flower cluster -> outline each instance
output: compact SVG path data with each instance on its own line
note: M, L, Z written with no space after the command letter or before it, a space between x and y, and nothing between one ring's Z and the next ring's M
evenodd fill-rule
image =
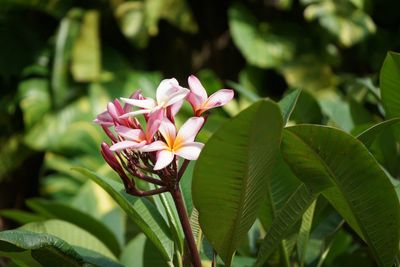
M134 195L150 195L167 191L178 183L190 160L196 160L205 144L195 141L196 136L203 126L209 109L224 105L232 99L234 94L232 90L222 89L208 97L206 91L199 80L193 75L188 78L188 82L190 90L179 85L175 78L162 80L156 91L156 99L142 96L140 89L128 98L120 98L124 105L117 99L107 104L107 110L98 115L94 122L100 124L112 142L111 146L104 142L101 146L101 152L105 160L121 177L128 192ZM189 102L195 115L189 118L178 130L175 123L175 117L185 100ZM162 186L160 188L144 192L137 189L133 180L129 178L129 174L151 183ZM185 159L178 171L178 157ZM146 175L146 173L158 175L159 179Z

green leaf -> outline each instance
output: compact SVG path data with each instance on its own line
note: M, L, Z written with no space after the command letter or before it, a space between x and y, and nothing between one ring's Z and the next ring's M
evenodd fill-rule
M99 32L99 12L92 10L88 11L84 14L79 36L73 46L72 59L71 71L73 76L76 81L83 82L98 81L100 77L101 65L100 45Z
M22 224L39 221L45 220L45 217L33 213L20 210L12 209L3 209L5 210L0 210L0 216L6 218L10 219L19 223Z
M400 59L400 53L388 52L385 59L380 72L380 86L382 103L385 110L387 119L392 118L400 117ZM396 137L398 142L400 142L400 129L399 125L396 129Z
M369 35L375 33L376 27L371 17L361 9L355 8L349 1L339 2L327 0L329 1L317 1L312 4L307 6L304 11L304 17L308 20L313 20L317 19L322 27L324 28L332 34L337 37L337 38L341 44L347 47L351 46L359 42Z
M37 233L44 233L52 235L57 237L65 241L76 248L79 254L80 248L96 252L101 254L111 259L116 259L114 254L99 240L94 236L88 232L68 222L60 220L54 219L45 221L29 223L19 228L19 229Z
M205 235L228 267L231 263L232 256L239 245L256 219L258 210L265 196L264 192L271 174L278 155L283 123L280 110L277 104L269 100L263 100L254 104L226 123L211 137L205 146L195 166L192 188L194 205L199 210L199 221Z
M261 99L257 94L242 86L241 84L233 82L234 81L228 81L227 84L238 92L249 100L249 101L254 102L258 101Z
M392 52L388 52L385 59L381 69L380 76L380 85L382 102L386 112L387 118L400 117L400 62L400 53Z
M127 214L132 221L139 227L160 251L166 260L172 261L173 244L169 227L162 216L152 203L148 199L132 196L126 193L122 184L99 175L83 168L73 168L77 171L94 181L106 191L120 206Z
M87 231L95 236L105 244L115 255L119 255L120 251L120 245L117 239L114 235L109 228L107 228L104 224L92 217L72 207L65 204L54 202L49 201L42 199L29 199L26 203L28 207L40 214L48 217L49 218L55 218L67 221L76 225Z
M282 149L285 159L297 177L316 192L321 192L357 233L367 242L380 266L391 266L398 249L400 237L400 205L394 188L387 176L373 157L362 143L350 135L335 128L311 125L300 125L286 128L283 136Z
M396 118L378 123L369 128L365 130L357 136L358 141L359 140L367 147L371 146L371 145L377 137L378 136L386 129L396 123L400 122L400 118Z
M285 36L281 36L278 29L274 29L277 33L273 32L270 25L266 23L259 23L255 17L242 5L234 5L228 10L229 20L229 26L232 37L235 44L249 63L255 66L262 68L276 67L281 65L293 57L294 49L294 44Z
M52 75L51 80L51 85L53 101L54 106L58 108L62 106L65 102L69 92L69 65L72 54L74 44L79 33L80 27L80 20L83 14L82 10L78 9L71 9L66 16L62 19L57 33L55 47L55 51Z
M162 256L152 243L148 240L144 234L139 234L127 244L121 255L121 262L124 266L147 267L145 266L158 267L166 267L171 265L165 261Z
M102 267L121 267L121 265L93 251L85 250L87 251L81 250L79 254L75 248L63 240L53 235L45 233L37 233L18 229L16 230L0 232L0 254L10 257L17 262L22 258L25 262L29 259L29 263L28 267L35 266L53 266L68 267L73 266L80 267L86 263Z
M301 91L300 89L296 89L288 94L282 99L278 102L278 104L281 110L284 122L286 124L288 123L290 116L294 109L296 105L298 99L300 95Z
M277 215L273 222L262 243L258 253L257 260L254 266L257 267L263 266L264 262L269 258L285 236L287 236L294 225L301 219L303 215L316 199L319 194L312 191L303 184L302 183L290 197L284 206Z
M307 249L310 236L311 229L313 222L314 214L316 203L316 201L314 201L302 216L302 221L299 233L297 240L297 251L300 267L304 266L304 263Z

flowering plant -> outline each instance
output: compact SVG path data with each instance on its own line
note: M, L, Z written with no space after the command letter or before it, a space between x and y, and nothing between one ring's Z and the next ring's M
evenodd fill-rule
M135 196L149 196L166 192L170 192L175 202L177 209L188 244L194 266L201 266L199 256L197 251L179 187L179 183L190 161L198 158L204 144L194 140L203 126L207 118L210 109L224 105L234 97L234 90L222 89L208 97L205 89L197 77L191 75L188 80L190 90L179 85L176 79L166 79L161 82L156 91L156 99L142 96L140 89L132 94L130 98L121 98L124 105L117 99L107 104L107 110L98 115L94 122L100 125L113 143L110 147L105 141L101 145L101 152L104 158L111 168L118 173L124 185L126 192ZM190 118L178 129L175 118L185 100L189 102L193 109L194 116ZM133 176L156 186L155 190L141 191L136 185ZM144 123L140 123L139 116L143 116ZM179 157L185 160L179 165Z

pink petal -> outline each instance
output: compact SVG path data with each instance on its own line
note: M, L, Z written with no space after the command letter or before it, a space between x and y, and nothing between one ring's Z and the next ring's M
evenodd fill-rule
M139 110L134 111L127 113L126 113L120 116L119 118L125 118L132 117L143 114L147 114L151 112L150 110L146 109L141 109Z
M164 110L162 109L158 109L149 114L149 118L147 122L146 135L146 139L149 143L153 137L158 130L159 128L164 115Z
M190 142L192 143L187 143L177 149L175 149L175 154L183 158L190 160L197 160L201 151L204 146L204 144L203 143L195 142Z
M166 79L162 80L156 90L156 95L157 103L159 104L164 102L165 104L168 100L170 95L176 91L174 88L174 85L179 85L178 81L174 78L170 79Z
M176 134L176 130L175 126L171 121L166 118L164 118L161 123L159 130L162 136L163 136L167 143L169 147L172 147L175 140Z
M176 137L175 143L178 147L180 143L181 144L184 144L189 142L193 142L197 134L201 128L204 122L204 118L202 117L192 117L187 120L181 127Z
M138 129L134 129L127 127L118 125L118 126L115 127L116 132L121 136L129 140L139 142L143 141L145 138L145 136L142 130Z
M167 143L166 145L163 141L156 141L148 145L146 145L140 148L139 151L144 152L150 152L162 150L168 149Z
M142 147L147 143L144 141L140 142L140 143L132 141L122 141L117 143L116 143L110 147L110 150L115 151L117 151L130 148L131 149L137 149Z
M109 102L107 105L107 110L109 114L113 119L118 120L118 119L120 115L118 112L117 108L114 104L113 102Z
M200 98L201 102L205 102L207 99L207 93L205 89L198 78L196 76L192 75L188 77L188 83L191 91Z
M139 89L135 91L129 98L130 99L139 99L144 98L141 95L141 90ZM126 113L130 111L132 107L133 106L127 103L124 106L124 113Z
M159 170L164 168L170 164L173 160L174 158L174 154L170 151L166 150L162 150L157 153L157 159L156 163L154 167L154 170Z
M121 98L121 100L130 105L142 108L151 110L152 109L155 107L156 107L156 102L152 99L151 98L139 99Z
M221 89L211 95L205 103L204 102L203 110L207 110L212 108L224 105L230 101L231 101L234 95L234 94L233 90L227 89Z
M105 111L97 115L96 119L93 121L94 123L106 126L112 126L114 125L113 120L108 111Z
M194 111L196 111L202 108L203 103L204 105L205 99L203 102L203 99L199 96L195 94L192 92L191 92L187 95L187 99L193 108Z

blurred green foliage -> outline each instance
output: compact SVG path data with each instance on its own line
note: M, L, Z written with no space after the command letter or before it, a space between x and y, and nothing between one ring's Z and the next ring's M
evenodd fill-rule
M145 95L153 95L160 79L174 76L183 82L190 73L197 73L209 93L224 87L233 87L237 93L235 101L210 116L205 132L200 138L204 141L219 127L220 123L262 97L269 97L276 100L296 88L303 89L289 123L315 123L335 126L355 135L385 118L378 84L378 73L388 50L399 50L400 1L391 0L242 0L238 1L152 0L93 0L87 1L65 0L1 0L0 5L0 143L0 208L26 208L25 200L33 196L41 196L56 201L58 205L66 205L74 212L85 213L116 236L114 251L122 251L121 262L129 266L133 256L128 251L136 247L143 266L151 266L161 259L149 241L136 226L126 222L126 216L114 201L94 183L70 169L81 165L113 179L119 179L104 162L99 153L99 145L106 137L92 121L110 99L129 95L139 87ZM305 265L319 266L319 243L327 247L323 266L353 266L350 258L362 263L372 256L365 253L365 246L353 237L354 233L345 228L338 230L337 212L325 209L331 227L316 223L308 241L313 244L304 256ZM397 179L400 174L399 127L386 127L371 143L370 150L390 176ZM21 223L42 221L29 226L42 233L40 224L51 224L56 219L71 220L35 209L27 204L37 214L4 212L3 216ZM232 266L244 266L253 262L255 241L260 233L255 230L250 230L248 244L244 244ZM398 76L398 57L388 57L386 66L392 77ZM399 102L385 101L388 118L398 117ZM396 99L398 92L388 91L382 94L382 99ZM190 114L190 108L184 105L183 114ZM290 247L290 237L282 246ZM277 254L274 259L280 264L282 260ZM4 228L14 225L8 220ZM74 225L65 225L75 232ZM68 253L76 253L65 246ZM189 191L185 198L191 200ZM270 223L260 218L262 224Z

